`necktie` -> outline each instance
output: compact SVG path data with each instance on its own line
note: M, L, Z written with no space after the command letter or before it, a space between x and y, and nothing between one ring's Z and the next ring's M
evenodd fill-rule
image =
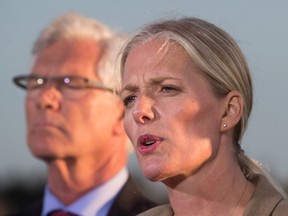
M73 214L73 213L61 210L55 210L51 212L46 216L77 216L79 215Z

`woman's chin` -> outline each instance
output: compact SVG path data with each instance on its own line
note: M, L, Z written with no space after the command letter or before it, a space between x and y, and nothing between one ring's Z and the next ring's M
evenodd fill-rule
M164 171L157 165L150 165L148 166L141 166L142 171L144 176L149 180L154 182L158 182L163 180L167 178L164 176L166 176Z

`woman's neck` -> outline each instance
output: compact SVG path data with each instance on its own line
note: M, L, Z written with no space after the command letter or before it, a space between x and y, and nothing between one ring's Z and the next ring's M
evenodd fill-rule
M168 190L169 199L175 214L179 216L184 215L199 215L203 216L212 215L225 215L229 216L242 215L248 202L254 191L254 185L246 180L237 162L232 156L230 159L227 153L226 157L216 157L213 162L209 162L199 170L189 176L176 176L164 182Z

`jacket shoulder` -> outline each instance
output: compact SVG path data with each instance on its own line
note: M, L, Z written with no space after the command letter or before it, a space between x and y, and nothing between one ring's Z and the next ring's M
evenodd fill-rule
M148 199L140 192L135 184L131 178L130 176L128 180L119 193L108 214L108 216L119 216L117 215L133 216L137 215L137 214L153 207L157 206L157 204L152 201Z
M37 216L41 215L42 209L42 200L40 200L36 202L30 206L27 207L23 209L18 212L7 214L7 216Z

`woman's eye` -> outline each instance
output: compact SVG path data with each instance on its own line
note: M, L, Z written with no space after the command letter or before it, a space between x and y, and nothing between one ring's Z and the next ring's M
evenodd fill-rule
M175 87L171 86L162 86L161 88L161 92L168 93L177 91L179 90Z
M136 96L127 96L127 97L123 99L123 103L125 107L129 106L129 104L131 104L134 100L135 102Z

